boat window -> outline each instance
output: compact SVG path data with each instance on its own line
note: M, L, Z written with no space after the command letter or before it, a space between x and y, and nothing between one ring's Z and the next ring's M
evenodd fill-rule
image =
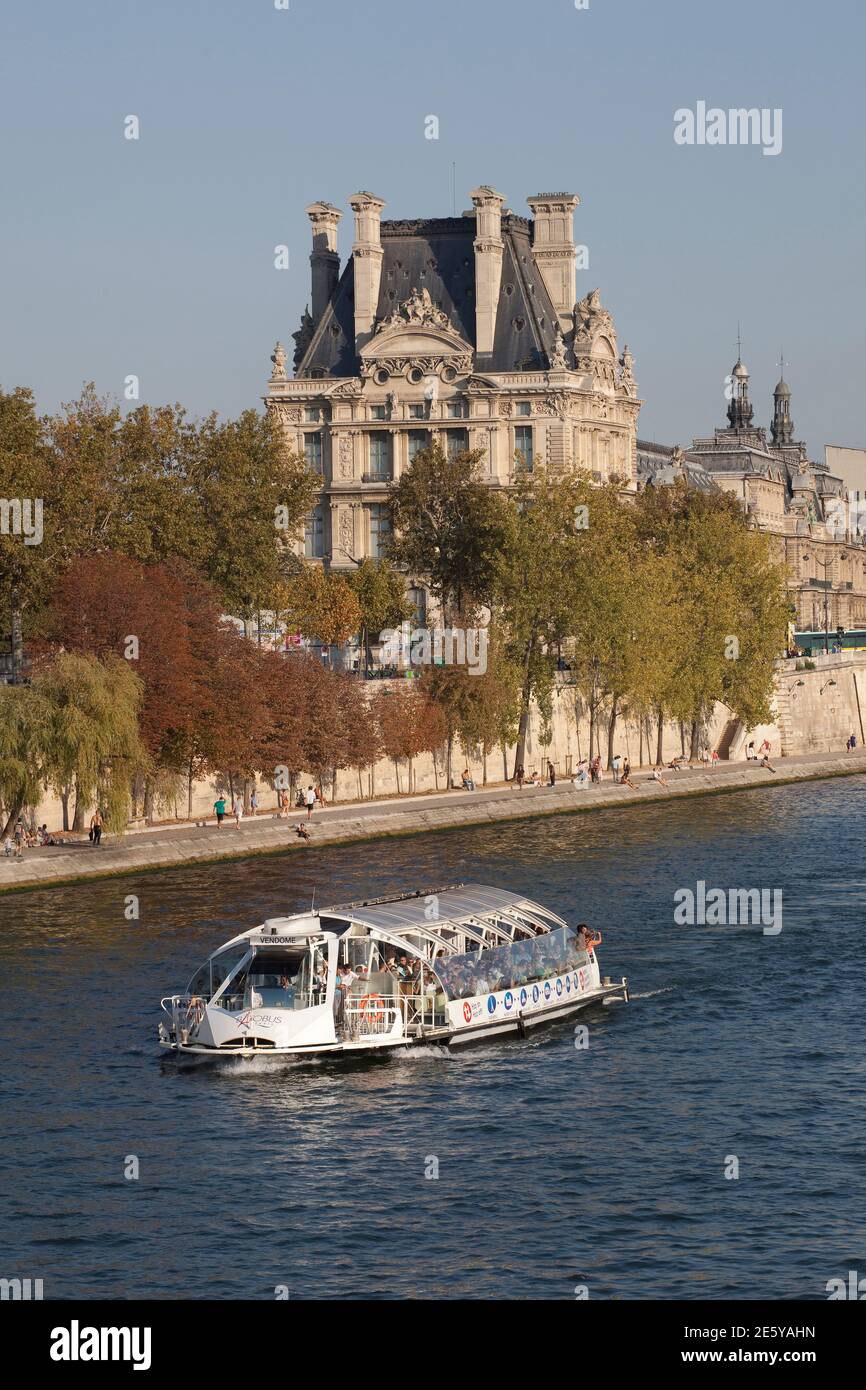
M187 994L195 994L210 999L215 994L249 949L248 943L242 942L230 946L212 956L200 969L193 978L188 987Z
M307 949L301 948L295 951L274 953L258 952L251 963L248 972L248 998L245 1002L248 1007L275 1009L306 1008L303 986L303 966L308 957Z
M579 948L576 929L563 928L506 946L493 947L480 953L474 952L437 962L437 973L449 998L456 999L496 992L528 984L569 971L587 960L586 953Z

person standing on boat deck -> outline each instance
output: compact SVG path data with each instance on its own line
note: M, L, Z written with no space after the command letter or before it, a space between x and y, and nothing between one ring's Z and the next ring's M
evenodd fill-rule
M312 785L309 785L305 795L305 801L307 813L307 819L310 820L316 801L316 794Z
M91 837L95 846L99 846L101 839L103 824L103 820L98 807L92 817L90 823Z
M222 822L226 813L226 803L224 797L219 797L215 802L213 806L217 821L218 828L221 828Z

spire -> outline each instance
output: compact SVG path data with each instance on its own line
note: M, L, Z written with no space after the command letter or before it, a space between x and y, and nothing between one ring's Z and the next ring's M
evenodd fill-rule
M753 415L753 408L749 400L749 372L742 360L742 349L739 325L738 323L738 357L730 375L730 398L727 415L731 428L742 429L750 427Z
M774 414L771 429L772 442L776 445L786 445L792 443L794 428L790 413L790 404L791 394L790 389L784 379L785 358L782 350L780 357L780 369L782 374L774 390Z

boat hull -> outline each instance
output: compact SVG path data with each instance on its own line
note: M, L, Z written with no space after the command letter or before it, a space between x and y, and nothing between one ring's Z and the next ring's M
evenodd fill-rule
M160 1042L162 1050L177 1057L190 1056L217 1061L229 1059L261 1057L298 1057L370 1054L384 1054L408 1047L445 1046L452 1050L478 1044L512 1034L523 1036L530 1030L546 1024L555 1024L593 1005L616 997L628 1003L628 984L624 977L619 983L601 986L565 1000L543 1003L534 1008L521 1009L504 1017L479 1017L479 1021L455 1028L447 1027L426 1030L423 1034L390 1038L384 1037L282 1047L263 1047L255 1045L212 1047L195 1043Z

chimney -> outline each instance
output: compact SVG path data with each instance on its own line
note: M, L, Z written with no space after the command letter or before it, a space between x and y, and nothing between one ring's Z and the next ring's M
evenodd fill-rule
M352 250L354 267L354 315L356 352L363 347L372 335L377 312L383 253L380 236L380 221L385 202L368 192L360 192L348 200L355 214L355 239Z
M476 354L490 354L493 348L500 289L504 243L501 236L502 206L505 198L487 185L472 191L471 197L476 211L475 268Z
M575 262L576 256L573 233L573 214L580 201L578 196L570 193L539 194L527 199L534 217L532 249L534 258L564 330L571 327L575 301Z
M342 216L340 210L326 202L317 202L304 209L312 224L311 285L311 315L313 324L317 325L334 292L339 276L339 256L337 250L337 228Z

